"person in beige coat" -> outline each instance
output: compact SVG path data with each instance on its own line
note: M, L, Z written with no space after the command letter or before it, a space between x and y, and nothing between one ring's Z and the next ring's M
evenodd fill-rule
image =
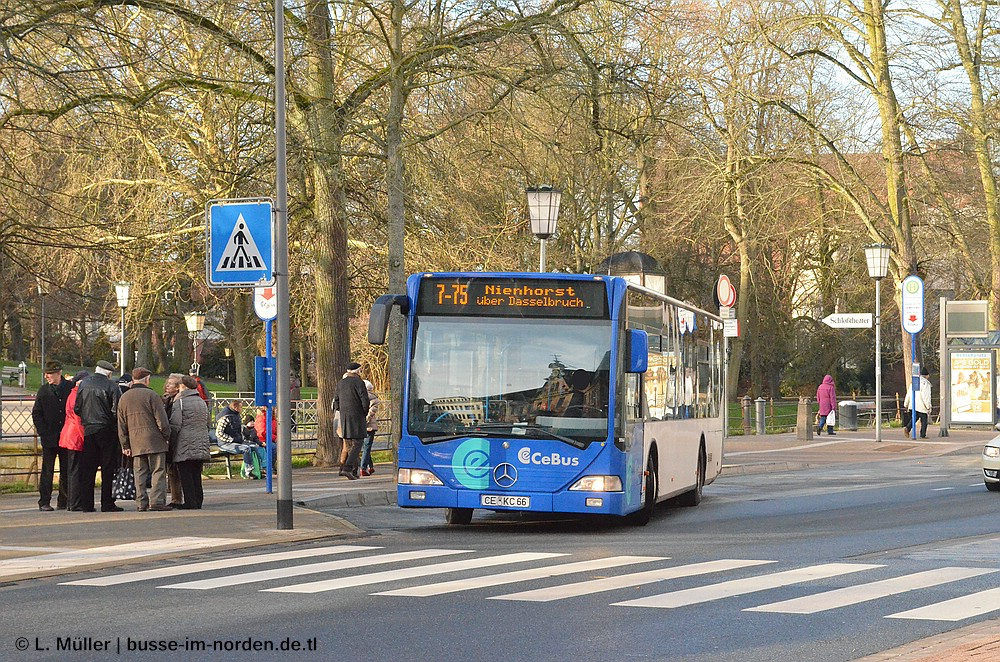
M170 427L175 440L172 460L177 468L183 492L183 509L201 509L203 502L203 493L201 472L204 461L210 459L209 416L206 402L200 397L194 377L186 375L181 378L180 390L174 401L170 417Z
M169 444L170 426L162 400L149 386L150 370L138 366L132 372L133 385L121 398L118 404L118 434L124 455L132 457L136 489L136 503L139 511L158 511L171 510L166 504L166 456ZM147 494L146 483L151 478L151 489Z

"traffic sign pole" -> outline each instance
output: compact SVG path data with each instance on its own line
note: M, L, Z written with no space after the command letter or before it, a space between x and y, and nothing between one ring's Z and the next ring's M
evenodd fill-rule
M911 333L911 363L913 368L911 370L911 396L910 400L911 418L911 438L915 440L917 435L916 428L916 402L919 386L919 376L917 369L916 355L917 345L916 341L917 333Z
M293 529L290 416L290 313L289 309L287 191L286 147L286 109L284 48L284 0L275 0L274 9L275 35L275 99L277 226L275 249L275 268L278 304L277 373L276 380L278 419L278 474L277 527L280 531Z
M265 448L266 482L265 489L268 494L272 494L272 474L273 470L272 459L275 441L272 431L273 407L269 405L265 407ZM265 323L265 354L269 359L272 355L272 340L273 320L267 320ZM273 385L275 381L272 373L270 383Z
M901 287L901 322L903 330L911 335L911 378L910 393L911 427L912 438L916 440L916 400L919 388L919 365L917 361L917 336L924 326L924 285L922 279L915 275L911 275L902 280Z

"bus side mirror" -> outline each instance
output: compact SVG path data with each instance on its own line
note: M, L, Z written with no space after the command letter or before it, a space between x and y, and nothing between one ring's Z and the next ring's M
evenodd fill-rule
M368 343L376 345L384 344L390 319L391 310L394 305L399 306L401 314L406 315L409 311L409 300L406 295L392 294L386 294L378 297L372 307L369 320L368 335Z
M627 332L626 346L629 363L626 372L631 373L643 373L647 371L648 363L648 336L646 331L630 329Z

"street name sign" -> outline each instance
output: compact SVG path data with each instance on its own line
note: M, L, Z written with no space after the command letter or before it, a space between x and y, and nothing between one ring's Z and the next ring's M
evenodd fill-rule
M276 288L272 287L256 287L254 290L254 307L256 315L263 321L274 320L277 316L277 305Z
M854 328L871 328L873 323L873 315L870 313L835 313L823 318L822 322L828 326L835 329Z
M903 330L911 334L919 333L924 327L924 285L922 279L915 275L910 275L901 282L901 318Z
M273 263L274 259L273 202L269 199L249 199L219 200L209 201L206 206L206 271L208 286L213 287L246 287L274 285Z

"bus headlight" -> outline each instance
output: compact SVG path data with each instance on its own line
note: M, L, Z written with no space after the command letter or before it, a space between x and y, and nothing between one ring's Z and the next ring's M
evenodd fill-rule
M1000 447L990 446L985 446L984 451L984 455L988 457L1000 457Z
M605 475L595 475L593 476L586 476L580 479L571 486L568 490L575 491L600 492L622 492L622 484L619 476Z
M444 483L431 472L426 470L420 469L400 468L398 471L398 484L441 486Z

